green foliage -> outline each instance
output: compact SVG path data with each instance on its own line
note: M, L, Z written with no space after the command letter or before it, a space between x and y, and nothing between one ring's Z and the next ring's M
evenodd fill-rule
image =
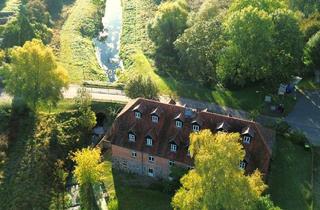
M306 43L314 34L316 34L319 30L320 32L320 12L317 12L315 13L309 17L303 20L301 24L301 30L302 30L304 34L304 39Z
M239 1L234 1L230 8L228 16L225 22L227 40L228 40L226 48L222 50L218 66L218 77L224 84L242 86L246 85L250 82L255 82L268 81L268 84L275 85L281 82L287 82L292 75L299 75L302 73L301 68L301 61L303 44L302 35L299 26L299 19L298 15L287 9L282 1Z
M227 47L222 52L218 68L218 78L226 84L234 84L242 86L249 82L253 82L261 80L271 75L270 69L271 65L270 60L270 46L272 46L272 37L273 25L271 17L264 11L250 6L244 9L236 11L230 15L226 23L226 27L227 35L229 38Z
M296 10L298 10L302 12L307 16L308 16L317 11L319 12L320 10L320 6L319 1L315 0L288 0L288 3L291 9Z
M48 25L50 21L50 15L47 11L46 5L45 5L43 1L39 0L30 0L26 5L26 13L30 22L33 22L40 23Z
M150 77L147 77L145 78L141 75L139 75L134 77L128 81L125 87L125 92L128 97L133 98L143 97L149 99L157 99L159 95L159 90L155 84L153 82Z
M91 184L96 184L103 179L103 173L104 171L103 164L99 163L101 162L101 151L97 148L92 149L88 148L83 148L85 149L79 150L77 151L72 154L71 159L76 163L75 167L74 174L77 180L77 181L80 185Z
M57 17L61 10L62 10L63 4L63 0L45 0L46 5L50 14L54 17Z
M7 92L12 95L23 99L31 109L36 110L39 104L51 105L55 105L60 98L62 97L61 88L66 87L67 83L67 76L65 70L58 66L51 49L44 46L42 42L38 40L31 41L27 41L24 46L13 49L11 53L11 63L8 75L5 82Z
M204 130L198 133L191 134L190 139L191 140L189 149L192 157L194 157L195 169L190 170L188 174L181 179L182 187L178 190L173 198L172 202L174 209L218 209L256 209L257 203L266 186L263 182L260 172L256 170L252 175L245 176L243 172L239 167L239 161L243 159L245 155L242 145L238 141L240 137L239 134L231 133L232 134L222 133L213 135L210 130ZM247 196L242 196L244 191Z
M298 25L299 19L297 15L291 11L286 9L277 9L272 15L271 13L274 25L273 40L273 46L271 50L272 60L272 75L269 80L274 82L282 82L289 81L292 75L301 75L302 64L303 44L303 35Z
M282 209L278 207L274 205L274 204L270 198L270 197L268 194L267 196L263 196L258 199L257 205L257 209L260 210L280 210Z
M223 15L229 7L232 1L233 0L225 0L221 1L219 0L205 0L202 4L199 10L196 14L195 20L196 22L201 21L207 21L209 20Z
M222 27L220 22L216 20L210 20L208 21L201 21L197 22L187 29L185 31L175 42L175 46L178 51L181 74L185 74L189 76L188 77L200 82L202 84L209 85L216 81L216 67L218 60L218 54L224 44L222 36Z
M154 43L157 49L156 55L158 64L164 64L160 66L162 67L169 66L175 63L176 52L174 48L174 42L183 32L187 27L188 12L188 8L187 3L183 0L179 0L175 1L169 1L165 2L160 5L158 10L154 19L148 26L148 34L150 38Z
M303 59L306 66L312 70L319 70L320 68L320 31L318 32L310 38L305 47L304 52L304 59Z
M85 88L83 88L78 90L78 96L76 99L76 104L78 111L80 114L79 119L78 117L79 123L79 125L83 128L88 131L93 128L96 123L96 118L95 113L91 110L91 106L92 102L91 95L87 92Z

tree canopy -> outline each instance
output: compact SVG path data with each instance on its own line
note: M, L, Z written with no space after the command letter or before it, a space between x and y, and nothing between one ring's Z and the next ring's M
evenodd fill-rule
M5 87L7 92L15 97L22 98L31 109L35 110L40 104L49 105L56 105L57 101L62 97L61 89L67 86L68 77L66 71L58 65L51 49L45 46L41 41L35 39L31 41L28 41L21 47L14 48L11 53L11 62L5 82Z
M238 142L240 137L237 133L224 133L212 134L210 130L204 130L200 132L191 134L190 139L190 145L189 149L191 155L194 159L195 168L191 170L181 179L182 187L178 190L173 198L172 203L174 208L187 210L204 209L218 210L222 209L255 210L258 204L269 203L260 201L261 193L266 189L266 185L263 183L261 173L257 171L250 175L245 176L243 170L239 168L240 160L244 160L245 152L241 144Z
M136 98L141 97L149 99L158 99L159 95L159 90L155 84L153 82L150 77L144 77L142 75L136 76L130 79L127 82L125 86L125 94L131 98Z
M320 70L320 31L313 35L307 43L304 50L304 62L307 67L313 70Z

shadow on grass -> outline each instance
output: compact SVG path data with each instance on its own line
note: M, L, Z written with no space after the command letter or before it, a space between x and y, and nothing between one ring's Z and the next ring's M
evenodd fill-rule
M278 138L276 148L271 166L271 172L268 179L270 187L268 190L274 203L283 209L297 210L306 209L311 209L312 198L311 175L312 170L311 161L311 153L309 150L305 150L302 146L294 144L288 140L283 138Z
M128 210L126 209L135 210L168 210L172 209L170 204L171 200L171 197L165 193L161 192L156 189L150 189L149 185L155 181L147 177L143 177L131 174L126 173L115 169L112 169L112 174L114 178L114 186L116 194L118 200L118 204L119 210Z

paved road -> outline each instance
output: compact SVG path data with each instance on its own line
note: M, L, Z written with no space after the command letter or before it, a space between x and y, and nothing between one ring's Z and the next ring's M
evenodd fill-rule
M295 106L293 111L286 117L286 121L293 127L301 131L306 135L309 140L311 144L315 145L320 146L320 91L313 92L306 92L300 95L297 103Z
M114 102L126 103L130 100L127 96L126 98L124 91L120 90L112 89L92 88L90 88L86 87L86 89L91 95L93 100L101 101ZM63 90L63 97L66 99L71 99L77 97L77 92L81 87L78 85L69 85L68 89ZM11 97L5 93L4 93L2 89L0 89L0 101L3 100L10 100L13 98Z

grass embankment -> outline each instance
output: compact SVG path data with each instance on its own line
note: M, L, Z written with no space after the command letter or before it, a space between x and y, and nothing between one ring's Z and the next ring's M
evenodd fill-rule
M158 74L153 58L155 50L154 46L147 33L147 23L154 18L157 7L156 1L152 0L123 0L123 9L124 13L123 20L123 30L121 40L121 56L124 60L125 67L127 68L127 72L120 78L120 82L124 82L133 75L138 75L149 76L153 80L160 90L161 94L184 97L189 98L217 103L218 105L249 111L260 109L260 113L269 114L270 107L264 108L264 97L272 92L270 91L270 87L259 87L240 88L237 90L230 90L223 88L217 87L214 89L207 87L200 86L196 81L184 81L179 78L165 77ZM275 94L273 100L274 104L284 103L286 111L290 111L294 104L292 97L287 97L283 99L278 98ZM273 93L277 93L275 89Z
M311 158L311 154L310 150L305 150L303 146L298 145L294 144L288 140L282 138L278 138L277 141L273 159L271 163L271 172L269 176L269 185L270 187L268 191L271 195L271 197L275 204L285 210L305 210L312 209L312 196L311 177L312 169Z
M135 210L167 210L172 209L170 204L171 198L168 194L149 188L151 187L147 184L149 179L145 177L138 176L113 169L112 166L110 154L108 154L104 161L105 167L105 175L106 175L104 183L110 197L112 201L113 206L111 207L109 203L109 209L128 210L126 209ZM111 208L116 206L115 202L118 202L118 208ZM152 179L150 182L154 182Z
M99 65L95 55L95 50L92 39L88 37L83 36L80 31L82 25L85 24L88 19L94 18L97 11L97 6L93 4L91 0L77 0L71 10L67 20L65 22L60 32L60 44L61 44L59 57L59 61L69 73L70 81L73 83L80 83L84 80L96 80L107 81L106 75Z

